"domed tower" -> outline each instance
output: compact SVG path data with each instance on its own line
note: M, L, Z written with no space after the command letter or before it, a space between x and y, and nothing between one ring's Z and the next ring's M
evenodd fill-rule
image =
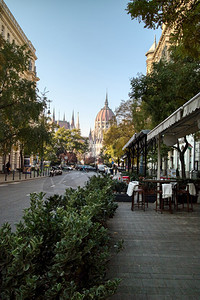
M100 154L101 149L103 145L103 132L109 128L110 126L110 121L114 119L115 121L115 116L112 110L109 108L108 103L108 97L106 92L105 106L104 104L104 106L98 113L95 120L95 128L92 135L93 145L93 156L97 156L96 157Z

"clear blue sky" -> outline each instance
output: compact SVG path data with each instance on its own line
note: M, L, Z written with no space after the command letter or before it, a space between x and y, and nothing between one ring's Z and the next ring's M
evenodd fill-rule
M146 53L153 43L155 33L158 41L160 37L160 31L155 31L143 28L143 23L139 24L136 20L132 20L125 10L129 0L33 0L5 0L5 2L26 35L36 49L36 54L38 58L36 62L37 74L40 79L38 86L41 92L46 88L49 92L47 96L51 101L51 111L56 110L56 118L63 118L64 112L66 120L71 121L73 109L76 121L78 111L82 135L88 136L90 128L94 130L94 120L99 111L104 105L107 90L109 107L114 111L120 104L121 100L127 100L130 89L130 79L140 73L146 74Z

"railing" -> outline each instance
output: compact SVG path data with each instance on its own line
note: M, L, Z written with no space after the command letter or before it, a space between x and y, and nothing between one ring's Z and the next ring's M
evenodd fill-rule
M40 170L41 169L31 171L29 172L23 172L19 170L14 170L4 174L0 174L0 182L3 182L23 180L40 177L46 177L50 175L50 169L48 168L44 168L46 169Z

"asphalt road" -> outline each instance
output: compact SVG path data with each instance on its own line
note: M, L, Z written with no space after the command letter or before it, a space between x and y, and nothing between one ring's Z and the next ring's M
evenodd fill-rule
M15 224L19 222L23 215L23 210L29 207L30 203L30 194L36 192L42 192L46 193L46 197L56 194L64 194L66 188L76 188L79 186L83 187L89 178L97 173L93 172L89 172L87 173L79 171L68 171L70 172L65 172L61 175L56 176L52 177L40 178L18 182L13 182L2 184L0 184L0 227L3 223L8 222L11 226L14 231L15 227Z

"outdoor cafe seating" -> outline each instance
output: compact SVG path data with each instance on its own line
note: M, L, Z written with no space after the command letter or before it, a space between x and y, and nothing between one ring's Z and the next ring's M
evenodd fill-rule
M134 211L134 209L137 205L137 208L142 208L145 212L145 207L149 208L148 207L148 202L146 199L145 194L145 190L141 184L137 181L131 181L133 182L129 182L127 192L128 195L132 197L131 206L131 210Z
M183 184L183 182L179 180L171 179L144 179L142 184L138 181L131 181L128 185L127 194L132 197L131 206L132 212L136 207L141 208L145 211L146 206L148 209L148 184L154 184L154 191L156 195L155 206L155 210L156 212L160 211L162 213L165 211L169 211L171 214L174 211L178 211L185 210L188 212L193 211L193 196L196 196L196 191L194 183L187 183Z

